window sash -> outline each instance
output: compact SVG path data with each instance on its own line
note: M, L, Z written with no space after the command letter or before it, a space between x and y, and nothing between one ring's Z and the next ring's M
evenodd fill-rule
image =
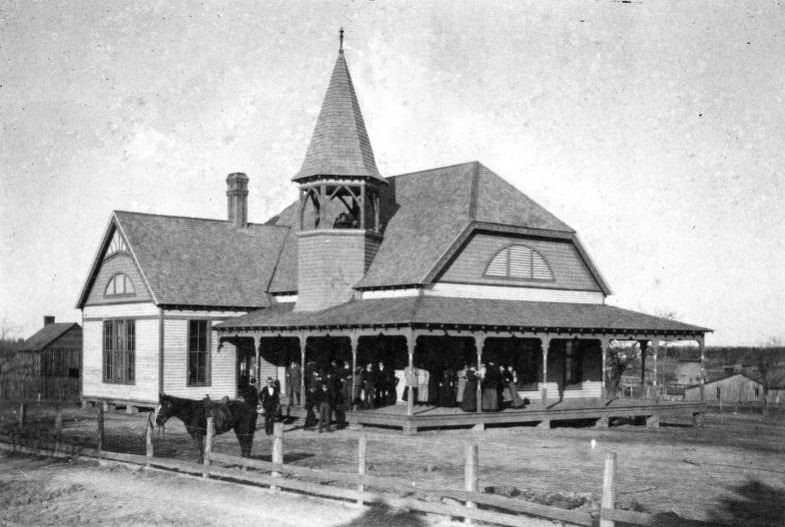
M103 372L104 382L126 384L133 384L135 380L135 321L131 319L127 320L105 320L103 326L104 331L103 340L104 349Z
M188 320L188 357L186 373L187 373L187 386L207 386L211 384L210 371L210 365L209 320Z

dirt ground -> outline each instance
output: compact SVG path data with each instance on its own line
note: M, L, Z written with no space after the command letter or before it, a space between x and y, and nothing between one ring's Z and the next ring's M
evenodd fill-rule
M628 425L614 426L607 430L566 426L547 430L521 426L489 429L485 431L455 430L427 431L405 437L398 431L367 427L369 474L394 476L420 485L463 488L463 448L467 441L477 441L480 446L480 486L531 497L563 507L565 496L589 497L595 503L601 491L603 461L607 451L618 453L618 500L622 507L653 513L673 512L682 517L731 525L764 526L785 526L785 421L780 417L764 420L760 415L709 414L702 429L680 424L651 428ZM358 431L344 430L322 434L303 430L294 422L286 426L284 452L287 463L351 472L356 470ZM145 414L129 415L119 412L106 413L106 450L144 454ZM196 461L196 454L181 422L174 420L167 424L165 438L157 434L154 441L157 456ZM319 502L314 502L314 521L307 522L307 511L292 520L285 513L278 525L298 525L301 518L307 525L354 525L391 524L362 518L360 511L331 504L349 515L331 512L328 517L318 512ZM95 410L69 409L65 412L65 440L95 446ZM164 499L171 491L150 492L150 475L127 473L131 487L120 494L134 497L130 503ZM208 520L196 507L161 509L159 524ZM66 491L68 482L85 487L85 468L56 463L52 466ZM30 409L29 436L51 428L52 411L44 406ZM273 441L260 430L254 441L253 457L269 460ZM239 455L239 445L231 434L217 437L215 451ZM0 428L13 426L13 407L1 413ZM227 507L226 515L239 514L254 498L242 498L236 508ZM0 505L4 505L9 488L4 477L0 493ZM2 518L4 522L32 524L16 517ZM402 525L416 525L420 518L408 517ZM261 490L249 489L258 498L268 496ZM222 514L222 508L215 506L210 514ZM202 496L204 491L190 489L194 496ZM214 506L195 498L200 506ZM126 522L121 515L113 524ZM158 474L157 478L179 478ZM384 510L381 515L397 516Z

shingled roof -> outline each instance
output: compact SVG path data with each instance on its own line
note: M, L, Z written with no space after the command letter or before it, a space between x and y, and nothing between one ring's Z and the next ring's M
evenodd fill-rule
M74 327L81 327L76 323L49 323L25 341L20 351L41 351L54 342Z
M248 224L247 228L238 228L228 221L114 211L113 222L124 236L156 303L160 305L261 308L270 305L267 291L288 231L286 227L271 225ZM99 255L77 307L83 307L94 276L100 264Z
M300 171L293 177L293 181L299 181L316 175L361 176L384 182L378 170L359 105L343 52L340 50L317 122Z
M574 331L615 331L621 333L669 333L696 334L711 330L700 327L603 304L511 301L424 296L353 301L317 312L293 312L291 304L279 305L269 309L255 311L219 324L218 329L262 328L279 329L384 326L419 326L432 325L513 328L528 329L535 328L541 331L570 329Z
M482 222L572 236L574 230L527 196L482 164L477 161L394 176L387 179L390 184L381 190L382 222L386 223L382 243L365 277L356 285L357 289L426 284L433 269L461 235L473 223ZM297 291L297 255L298 205L296 201L267 223L274 225L291 227L269 291L273 293L293 292Z

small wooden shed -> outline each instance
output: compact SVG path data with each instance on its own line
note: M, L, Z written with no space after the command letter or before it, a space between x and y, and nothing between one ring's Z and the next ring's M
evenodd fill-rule
M736 403L757 402L762 401L764 393L763 386L761 383L741 373L737 373L708 382L704 385L705 395L705 401L710 402ZM685 400L700 400L700 385L689 386L685 390Z
M26 340L18 354L19 360L28 366L23 372L29 385L26 390L34 394L27 393L27 399L31 395L45 399L61 399L78 400L81 392L82 352L82 329L79 324L71 322L57 323L54 316L44 316L44 327Z

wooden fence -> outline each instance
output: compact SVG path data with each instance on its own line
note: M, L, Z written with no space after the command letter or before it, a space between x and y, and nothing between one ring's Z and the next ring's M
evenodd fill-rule
M0 380L0 399L7 400L25 400L29 401L42 400L55 400L78 401L81 394L81 384L79 378L56 376L1 375Z
M23 441L23 435L0 436L0 449L62 457L108 460L183 473L189 475L267 487L274 493L285 491L364 504L385 504L420 512L463 518L468 523L478 521L507 526L525 526L531 516L558 521L571 525L588 526L612 527L617 523L647 526L656 524L656 517L650 514L616 509L616 454L608 452L605 461L601 505L598 519L584 511L564 509L478 491L479 463L479 448L475 442L467 442L465 450L464 490L424 487L396 478L371 475L367 473L368 441L363 433L358 438L356 473L310 468L284 463L284 435L282 423L275 423L271 462L213 452L214 428L212 418L208 418L208 430L202 464L154 457L153 413L147 415L145 456L104 450L104 410L100 405L97 409L96 449L82 448L62 442L62 406L58 404L54 418L55 441L35 439L32 445ZM18 430L25 430L26 405L21 402L18 415ZM700 522L690 521L690 525L700 525Z

